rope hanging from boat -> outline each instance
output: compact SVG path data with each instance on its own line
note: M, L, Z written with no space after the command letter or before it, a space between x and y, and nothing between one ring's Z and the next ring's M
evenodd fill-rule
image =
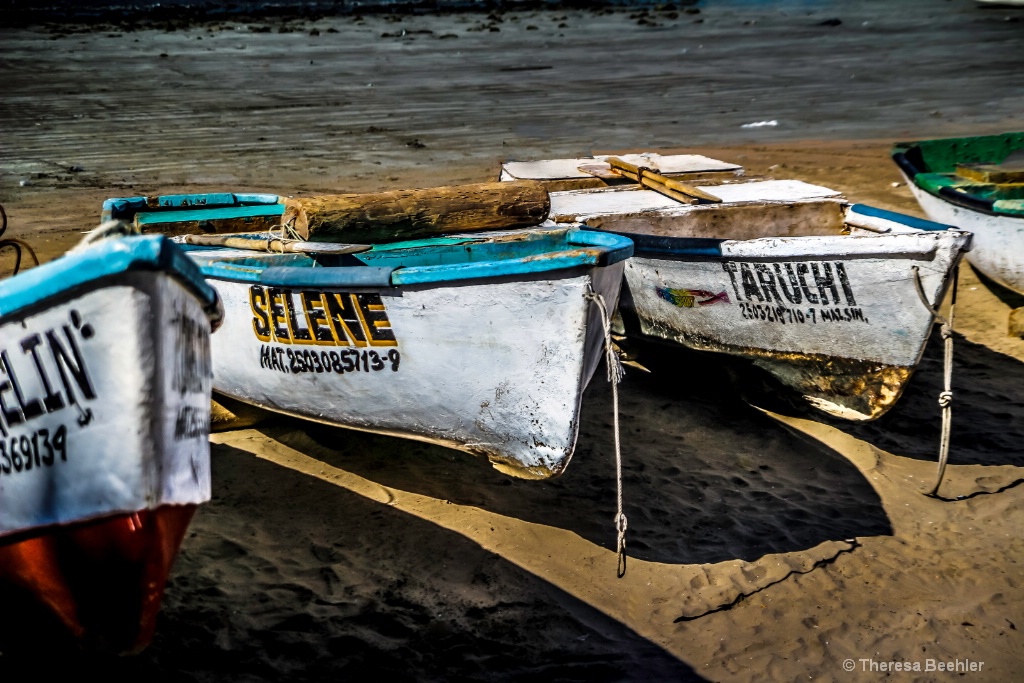
M14 250L15 254L15 264L11 276L17 275L20 270L23 254L23 250L29 254L33 260L35 265L39 266L39 261L37 256L29 244L21 240L13 238L0 239L0 251L6 248L10 248ZM2 205L0 205L0 238L4 234L7 228L7 215Z
M615 449L617 500L617 512L615 518L615 524L617 535L616 551L617 555L617 576L622 579L626 570L626 541L627 519L623 511L622 472L621 446L619 424L619 412L617 386L624 375L624 369L614 348L611 336L611 316L603 296L593 290L589 282L584 296L586 300L596 304L599 310L603 329L607 380L612 383L613 409L613 425Z
M944 389L939 395L938 402L942 412L942 423L939 452L938 468L936 482L933 488L927 495L935 497L942 482L948 458L950 440L953 394L951 386L953 358L953 325L958 283L958 268L954 268L953 272L952 293L948 318L941 315L939 311L930 306L924 293L918 266L913 266L914 280L917 292L923 304L942 323L941 330L941 335L944 341Z

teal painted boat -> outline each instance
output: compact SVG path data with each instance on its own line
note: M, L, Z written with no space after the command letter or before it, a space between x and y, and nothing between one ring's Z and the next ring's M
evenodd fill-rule
M906 179L909 187L925 213L934 221L954 225L974 234L973 249L966 257L970 264L994 282L1024 295L1024 131L997 135L937 139L898 143L892 148L892 158Z
M329 424L430 442L486 457L500 471L523 478L546 478L562 473L574 452L583 392L603 355L606 317L594 300L599 294L610 311L617 303L625 261L633 252L629 238L548 223L529 230L471 233L376 245L344 245L272 238L265 232L222 236L241 222L280 219L282 203L274 196L194 195L152 199L112 199L104 206L109 215L140 224L213 231L218 234L181 236L187 252L225 301L225 324L213 340L214 389L219 393L265 409Z

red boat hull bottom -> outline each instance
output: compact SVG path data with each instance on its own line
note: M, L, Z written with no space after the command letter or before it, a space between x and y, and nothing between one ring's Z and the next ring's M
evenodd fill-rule
M30 536L23 535L0 541L0 602L6 615L0 624L0 652L13 655L19 652L66 647L117 654L135 654L150 644L169 572L197 505L169 505L150 510L40 530Z

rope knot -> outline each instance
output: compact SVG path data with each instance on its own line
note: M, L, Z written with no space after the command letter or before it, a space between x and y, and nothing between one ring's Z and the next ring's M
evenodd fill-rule
M603 296L593 290L592 286L588 283L584 296L585 300L596 304L600 311L604 335L604 339L607 381L618 384L626 374L611 337L610 320L610 314Z
M946 391L942 391L939 395L938 402L940 407L944 409L952 405L953 397L953 392L948 390Z

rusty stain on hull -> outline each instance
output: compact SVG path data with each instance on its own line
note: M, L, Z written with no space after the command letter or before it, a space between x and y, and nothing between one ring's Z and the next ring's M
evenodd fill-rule
M896 402L913 372L913 367L893 365L873 361L807 353L781 351L727 344L690 334L685 335L648 320L643 321L644 335L673 341L692 349L726 354L750 360L754 366L766 372L787 389L796 393L812 406L828 414L845 419L861 421L873 420L885 414Z

